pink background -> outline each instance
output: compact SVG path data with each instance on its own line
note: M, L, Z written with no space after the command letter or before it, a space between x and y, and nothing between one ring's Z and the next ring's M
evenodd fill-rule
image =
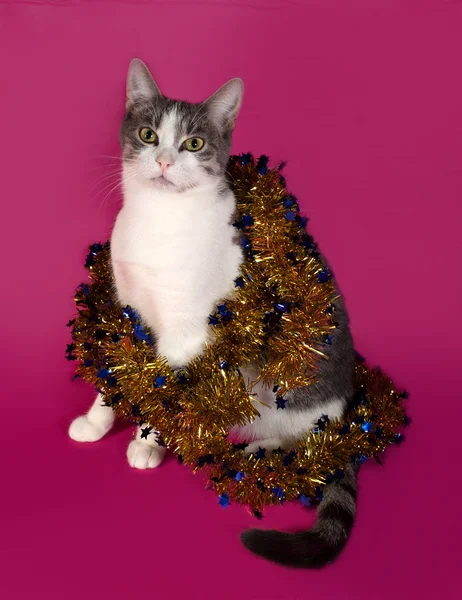
M462 4L456 1L338 0L251 0L136 2L87 1L11 2L0 0L0 133L2 220L1 372L2 458L0 596L11 599L179 598L269 600L392 598L462 598L460 578L461 519L460 512L460 333L460 228L462 192ZM73 289L86 276L82 265L88 243L108 238L119 201L108 180L97 181L116 164L118 126L123 113L125 72L133 55L146 60L166 94L200 101L232 76L242 76L248 89L234 140L234 151L266 152L275 160L287 159L286 179L311 219L310 227L331 262L347 300L358 350L410 390L409 411L414 421L403 447L389 451L384 468L369 463L361 472L357 522L347 549L336 564L321 572L293 572L252 557L240 544L238 532L257 523L243 508L232 506L222 512L213 493L204 490L203 481L170 458L156 472L138 472L127 467L125 449L134 431L123 427L96 445L79 445L66 438L67 425L92 402L93 391L81 382L71 382L72 366L62 358L70 335L64 325L74 312ZM267 511L264 527L305 528L312 517L297 505Z

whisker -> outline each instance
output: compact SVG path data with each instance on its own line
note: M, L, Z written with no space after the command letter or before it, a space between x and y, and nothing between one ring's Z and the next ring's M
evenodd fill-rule
M96 179L93 183L89 191L91 192L100 185L102 184L110 179L118 178L119 175L120 177L120 169L117 169L119 170L110 173L106 173Z
M139 175L139 171L137 171L127 178L122 177L120 182L116 185L107 193L100 206L100 210L103 207L107 200L114 191L122 185L130 180L136 176ZM106 188L108 187L107 185Z

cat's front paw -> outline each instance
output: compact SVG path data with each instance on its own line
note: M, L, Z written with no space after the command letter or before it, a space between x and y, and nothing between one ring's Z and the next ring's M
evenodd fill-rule
M88 417L85 415L77 418L70 425L68 433L70 438L79 442L94 442L99 440L104 436L107 431L105 428L97 426L89 421Z
M270 452L277 449L281 447L285 447L284 441L278 438L270 438L262 440L258 440L247 445L245 449L246 454L254 453L258 453L259 450L264 450L263 455L267 452L265 451Z
M127 451L127 458L130 466L139 469L155 468L160 465L164 457L165 449L159 446L152 446L141 440L133 440L129 445Z

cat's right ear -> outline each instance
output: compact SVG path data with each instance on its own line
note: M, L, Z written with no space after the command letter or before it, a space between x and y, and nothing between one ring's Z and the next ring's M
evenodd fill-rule
M155 99L157 97L162 97L161 93L154 80L147 66L140 60L135 58L131 62L128 70L126 90L126 104L127 108L137 102Z

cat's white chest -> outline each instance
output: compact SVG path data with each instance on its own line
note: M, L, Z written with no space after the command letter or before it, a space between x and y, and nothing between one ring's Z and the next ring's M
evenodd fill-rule
M234 206L234 200L231 194L224 198L209 196L195 192L186 194L140 194L126 202L116 221L111 240L111 252L117 291L120 302L133 306L155 333L159 352L165 356L173 367L185 364L201 351L209 333L208 316L218 301L232 292L242 259L241 251L233 242L233 230L230 221Z

